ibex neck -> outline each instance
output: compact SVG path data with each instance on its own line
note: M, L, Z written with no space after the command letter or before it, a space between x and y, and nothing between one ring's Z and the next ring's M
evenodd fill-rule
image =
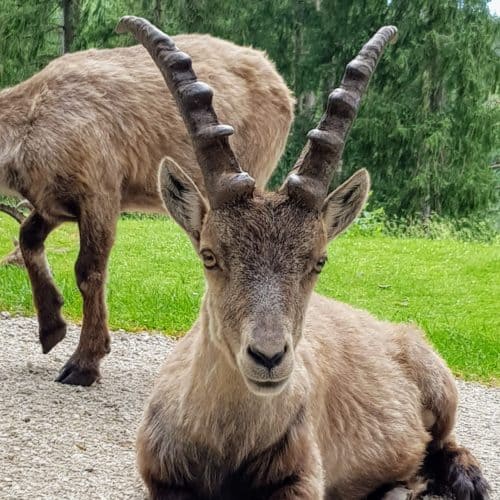
M210 316L209 297L204 296L198 328L193 344L191 358L190 388L185 394L184 407L191 417L191 438L202 439L211 449L218 449L222 456L232 457L235 461L242 460L251 450L264 449L281 437L291 423L304 408L305 391L298 377L293 376L288 386L279 395L266 397L254 395L247 387L228 348L224 346L224 339L218 336L217 325L213 325L214 319ZM210 434L205 433L207 428L211 429Z
M200 313L200 326L202 337L204 342L202 347L204 352L214 365L216 365L223 370L224 374L231 374L232 378L237 378L239 383L244 384L237 367L235 356L230 352L226 341L222 335L223 325L219 324L215 316L211 311L211 296L209 291L206 291L202 301Z

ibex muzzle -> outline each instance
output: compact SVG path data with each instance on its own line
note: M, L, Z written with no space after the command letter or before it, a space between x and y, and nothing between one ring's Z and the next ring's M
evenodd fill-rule
M274 296L261 287L256 287L262 293L261 301L268 304L262 304L249 314L243 322L241 347L237 356L238 366L250 390L262 394L274 394L283 388L291 375L294 364L294 345L293 330L286 313L280 306L281 298Z

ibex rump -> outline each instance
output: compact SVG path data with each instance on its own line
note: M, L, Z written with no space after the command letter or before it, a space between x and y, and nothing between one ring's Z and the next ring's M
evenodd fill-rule
M204 193L203 183L190 140L171 96L164 91L164 83L157 69L142 46L106 50L92 50L63 56L23 83L0 92L0 191L17 194L29 200L35 209L21 228L20 245L30 278L39 321L39 334L43 352L49 352L66 334L66 325L60 313L63 301L49 270L44 253L44 241L51 231L64 221L77 221L80 233L80 251L75 268L77 283L83 297L83 324L78 348L59 374L58 381L69 384L91 385L99 376L99 361L109 350L105 296L106 265L115 237L116 222L121 210L135 210L161 212L165 210L158 190L157 173L160 160L168 155L189 173ZM234 124L239 132L232 145L259 186L264 187L283 151L293 115L293 99L283 80L263 53L205 35L180 35L174 40L193 55L195 68L218 92L216 107L220 116Z
M424 482L429 493L449 493L460 499L485 499L488 487L471 452L458 446L452 437L457 401L456 388L448 368L414 327L377 321L369 314L313 293L314 284L326 260L326 244L350 225L364 205L369 188L369 174L361 169L328 196L328 186L342 153L345 140L368 82L385 45L396 35L395 27L382 27L348 66L340 88L331 93L327 110L318 127L309 133L309 142L291 174L277 193L263 193L240 167L227 139L232 129L219 123L210 105L210 96L191 70L188 56L179 52L169 38L142 19L126 17L119 24L121 31L130 30L146 47L161 70L186 122L205 181L206 198L200 194L190 176L169 162L162 167L160 178L163 199L170 213L189 236L204 265L207 286L199 320L168 358L149 402L138 434L138 459L140 471L153 499L344 499L379 498L400 483L417 494L417 485Z

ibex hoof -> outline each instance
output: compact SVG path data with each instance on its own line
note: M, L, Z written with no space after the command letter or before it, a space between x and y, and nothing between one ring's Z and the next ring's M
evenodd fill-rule
M56 345L65 338L66 334L66 323L62 322L56 326L49 329L47 328L40 328L39 337L42 348L43 355L49 353L52 349Z
M62 368L55 382L71 385L89 386L100 379L100 373L98 367L90 367L92 366L81 367L70 359Z

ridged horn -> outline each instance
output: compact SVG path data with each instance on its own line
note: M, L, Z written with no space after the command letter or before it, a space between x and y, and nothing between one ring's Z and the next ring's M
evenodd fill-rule
M308 141L299 158L280 190L287 193L292 198L296 198L302 203L314 208L320 208L328 192L328 188L334 173L341 160L346 140L359 108L360 102L378 62L385 48L390 41L394 41L397 34L397 28L393 26L385 26L380 29L363 47L357 57L348 64L339 88L334 89L329 96L326 112L322 117L317 127L308 133Z
M120 19L116 29L117 33L130 32L147 50L160 70L170 91L174 97L192 141L197 160L201 169L210 206L214 209L234 200L252 196L256 182L247 173L242 171L235 155L230 146L228 138L234 131L231 126L220 124L212 105L213 91L208 85L198 80L192 68L192 60L188 55L178 49L172 39L145 19L132 16L125 16Z

